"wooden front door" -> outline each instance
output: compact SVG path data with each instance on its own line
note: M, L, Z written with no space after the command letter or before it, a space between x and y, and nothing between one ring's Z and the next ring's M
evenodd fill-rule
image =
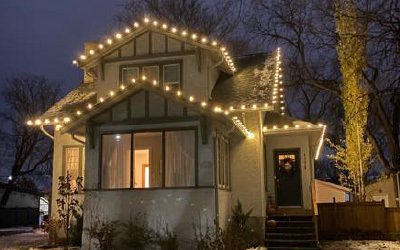
M301 174L300 153L300 149L292 149L288 150L276 150L274 154L275 175L276 197L277 207L298 207L302 206Z

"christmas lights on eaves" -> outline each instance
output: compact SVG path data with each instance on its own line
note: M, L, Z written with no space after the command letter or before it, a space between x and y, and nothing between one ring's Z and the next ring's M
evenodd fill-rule
M172 93L170 87L166 86L164 87L159 84L156 80L148 81L147 77L143 75L139 80L133 79L131 80L131 84L125 85L121 84L117 90L110 90L106 95L98 97L98 101L95 103L88 102L81 105L85 108L81 107L68 116L62 117L46 118L45 120L39 119L28 120L26 123L28 126L55 125L57 130L61 129L64 126L69 123L74 119L77 119L83 115L88 112L106 102L111 100L116 96L121 94L131 87L138 83L146 84L153 87ZM223 116L228 116L238 112L257 111L268 111L271 106L267 103L263 104L242 105L239 107L230 106L225 108L219 105L214 105L213 103L209 103L205 100L199 100L197 103L194 95L189 94L185 96L182 90L178 90L174 93L176 98L187 101L187 102L198 106L202 109L206 109L213 113L222 115ZM254 134L249 131L235 116L231 119L236 126L243 134L249 138L254 138Z
M279 105L279 109L281 113L281 115L285 115L284 97L283 92L283 82L282 77L283 79L281 64L282 64L281 59L280 48L278 47L276 52L276 56L275 58L276 62L275 67L275 71L273 88L272 103L274 104L278 103Z
M213 49L218 48L219 44L216 40L211 40L205 36L199 35L195 33L191 33L185 29L180 30L176 27L171 27L165 23L160 24L158 21L145 17L143 20L143 24L137 21L133 23L132 27L126 27L123 32L118 32L114 34L113 38L107 38L104 43L100 43L97 50L93 49L89 50L88 53L83 54L78 57L78 59L72 61L73 64L78 66L85 61L91 57L96 55L102 53L105 46L109 47L119 43L123 42L126 37L134 30L142 26L145 27L151 27L154 29L158 29L162 31L171 33L175 35L179 35L184 38L195 42L200 44L209 46ZM236 72L236 68L234 63L232 57L224 46L220 46L219 51L224 58L232 73Z

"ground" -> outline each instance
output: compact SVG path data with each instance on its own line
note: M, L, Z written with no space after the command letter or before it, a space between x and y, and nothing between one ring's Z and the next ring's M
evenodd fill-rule
M9 235L1 236L0 237L0 249L4 250L5 249L9 250L20 249L28 249L32 247L37 247L45 245L47 242L47 236L43 231L39 230L35 230L29 232Z
M324 250L400 250L400 242L390 241L353 241L347 240L345 241L339 241L321 242L321 248Z

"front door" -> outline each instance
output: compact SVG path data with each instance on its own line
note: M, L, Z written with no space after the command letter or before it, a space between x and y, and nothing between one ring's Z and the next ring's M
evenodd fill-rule
M300 155L300 149L291 149L289 150L276 150L274 156L275 174L276 196L277 207L298 207L302 206L301 175L301 167L299 155Z

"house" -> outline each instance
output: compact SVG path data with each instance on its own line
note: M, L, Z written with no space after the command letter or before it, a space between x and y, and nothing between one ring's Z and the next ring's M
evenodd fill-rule
M30 126L37 126L54 139L53 184L51 207L51 215L56 217L57 177L68 173L73 177L82 176L84 180L84 227L89 228L94 219L126 221L136 213L146 213L149 225L155 228L167 226L179 234L180 240L190 242L194 235L193 227L203 228L213 225L214 221L223 228L230 217L232 207L239 199L246 210L252 209L251 225L258 234L263 239L267 207L272 204L281 212L300 211L313 214L312 184L314 177L314 160L318 159L327 127L294 119L285 115L281 52L279 48L275 52L250 55L234 58L224 46L201 35L167 24L145 18L143 22L136 22L130 27L109 37L102 43L85 43L85 52L73 63L84 71L84 82L68 94L44 114L26 122ZM88 247L88 235L83 235L84 248ZM49 132L52 126L56 129L54 135Z
M350 200L350 194L351 190L348 188L329 182L316 179L314 182L316 194L316 202L319 203L345 202L351 201Z
M372 201L377 201L381 202L383 200L385 204L385 207L399 207L399 198L398 174L387 174L369 183L365 186L366 192L365 190L367 200Z
M20 188L14 187L11 192L6 206L0 209L0 228L8 228L22 226L35 226L39 225L40 210L39 206L41 197L43 195L37 192L26 190ZM7 187L7 183L0 183L0 198L5 191Z

